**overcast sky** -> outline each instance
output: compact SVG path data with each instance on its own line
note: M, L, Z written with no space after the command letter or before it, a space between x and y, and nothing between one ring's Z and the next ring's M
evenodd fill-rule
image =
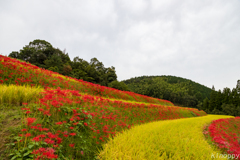
M240 0L199 0L199 1L187 0L75 0L0 0L0 54L7 55L13 51L18 51L30 42L36 39L41 39L50 42L54 47L62 50L66 49L71 59L77 56L89 62L91 58L95 57L107 67L114 66L118 77L119 81L135 77L146 75L171 75L189 79L211 88L213 84L216 90L227 87L231 88L236 87L237 81L240 77Z

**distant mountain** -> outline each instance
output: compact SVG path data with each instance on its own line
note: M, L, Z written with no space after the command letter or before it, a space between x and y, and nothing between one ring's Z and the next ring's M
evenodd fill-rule
M168 76L165 75L161 76L145 76L137 77L122 81L126 84L131 91L141 94L157 98L168 100L172 102L176 105L180 105L181 106L198 108L198 104L202 102L206 97L210 98L211 89L205 86L188 79L183 78L174 76Z

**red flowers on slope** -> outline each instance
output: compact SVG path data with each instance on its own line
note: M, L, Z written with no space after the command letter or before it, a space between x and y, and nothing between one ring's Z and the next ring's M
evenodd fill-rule
M54 72L40 68L29 63L19 61L19 60L4 56L0 55L0 83L10 84L23 85L29 84L31 86L41 86L45 88L49 87L54 88L59 87L63 89L72 89L80 91L91 95L107 97L117 99L131 100L132 101L152 103L173 106L173 104L169 101L150 97L126 91L122 91L115 89L95 84L81 80L76 79L71 77L63 76L55 72ZM51 102L58 107L61 105L56 102Z
M205 112L194 109L173 106L171 102L129 92L125 92L79 80L69 77L64 77L56 73L39 68L30 64L6 57L0 55L0 82L7 84L27 85L36 86L41 86L46 89L42 94L43 97L33 106L28 102L30 104L23 104L28 108L22 108L26 121L24 124L21 136L18 137L18 150L28 149L29 146L33 147L34 159L49 159L58 158L58 152L70 159L81 159L85 156L89 156L93 155L97 148L109 138L114 136L119 132L132 126L139 124L153 121L206 115ZM81 91L88 94L80 94ZM148 102L146 103L135 103L138 102ZM34 122L39 123L33 126ZM50 89L51 87L56 89ZM168 107L163 105L169 105Z
M61 152L67 155L79 155L76 157L89 156L86 153L90 151L84 150L90 146L99 147L108 140L108 138L113 136L125 129L128 129L135 125L158 120L182 118L192 116L193 112L197 115L205 115L205 113L196 109L192 109L173 106L169 107L153 104L136 103L119 101L95 96L81 94L77 91L69 90L63 90L59 88L51 90L46 89L42 94L42 98L33 106L29 105L28 108L22 108L23 112L27 111L31 111L30 115L23 114L26 116L31 116L26 118L27 124L26 122L22 132L21 141L18 142L20 147L24 147L26 142L31 144L32 142L45 145L43 146L39 146L34 148L35 159L42 157L46 159L45 154L47 148L54 148L55 152L50 155L55 155L60 152ZM81 154L79 151L83 151L85 154ZM38 124L33 125L34 122L38 122ZM32 134L27 135L27 132ZM62 105L55 105L56 103Z
M238 156L236 155L240 155L240 117L236 117L234 118L222 119L214 120L208 128L210 136L211 136L213 142L221 149L229 154L231 154Z

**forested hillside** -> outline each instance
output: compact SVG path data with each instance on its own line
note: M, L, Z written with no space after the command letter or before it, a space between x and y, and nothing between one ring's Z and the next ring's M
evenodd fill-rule
M68 54L65 50L61 50L52 46L48 41L36 39L24 47L19 51L14 51L9 54L9 57L16 58L30 63L42 68L56 72L60 73L60 74L68 76L90 82L98 84L105 86L109 86L110 85L114 86L114 84L118 83L115 69L113 66L109 67L105 67L104 64L94 57L89 62L77 56L71 61ZM111 82L115 82L112 85Z
M236 88L231 89L227 87L222 90L215 91L214 85L211 89L198 83L194 82L190 80L179 77L173 76L167 76L145 76L137 77L122 81L128 86L128 88L133 92L153 97L168 100L172 102L177 105L188 107L192 107L200 109L210 114L230 115L235 116L240 116L240 81L238 81Z
M207 97L209 100L212 89L209 88L193 81L179 77L171 76L140 76L142 77L137 77L122 81L128 86L130 90L136 93L147 95L152 97L159 98L167 100L169 100L177 105L179 105L188 107L201 108L197 105L201 105L201 102Z

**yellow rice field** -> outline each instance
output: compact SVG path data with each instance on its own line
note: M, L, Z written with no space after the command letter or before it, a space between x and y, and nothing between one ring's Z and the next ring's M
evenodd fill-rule
M8 85L0 85L0 104L6 104L21 105L22 102L27 103L36 101L41 96L40 93L41 92L43 91L43 88L37 87L24 86Z
M157 160L166 159L179 160L181 159L190 160L196 159L203 160L211 159L222 153L217 149L215 148L206 141L203 132L203 127L208 124L213 120L223 118L229 118L233 116L211 115L206 116L173 120L168 120L149 123L133 127L132 129L124 131L122 134L119 134L102 147L104 150L100 151L99 158L105 160L119 159L124 160Z

